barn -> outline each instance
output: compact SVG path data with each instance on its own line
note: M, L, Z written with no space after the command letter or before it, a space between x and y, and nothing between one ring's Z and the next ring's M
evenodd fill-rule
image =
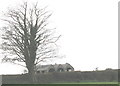
M74 71L74 68L68 63L64 64L57 64L51 65L53 64L47 65L37 65L35 71L36 69L36 73L45 73L58 72L69 72Z

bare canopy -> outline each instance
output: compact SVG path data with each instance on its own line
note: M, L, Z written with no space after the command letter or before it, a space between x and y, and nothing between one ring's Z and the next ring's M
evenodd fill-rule
M35 65L39 64L40 62L45 60L49 58L52 58L57 57L56 50L56 46L55 42L59 39L60 36L56 37L54 35L54 29L51 29L47 27L48 25L48 20L49 18L52 14L48 11L46 11L46 8L40 9L39 9L37 4L30 8L29 7L27 3L25 3L19 8L18 8L11 10L6 14L7 18L3 20L7 22L7 24L4 28L5 34L3 34L2 39L3 39L2 48L4 51L10 53L7 55L17 55L15 58L6 56L5 57L3 60L6 61L10 61L14 63L17 62L24 62L29 73L31 74L34 70Z

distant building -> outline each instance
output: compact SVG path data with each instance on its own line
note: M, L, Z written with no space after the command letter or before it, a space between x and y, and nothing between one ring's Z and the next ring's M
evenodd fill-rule
M68 63L64 64L60 64L50 65L38 65L36 68L36 73L43 73L56 72L67 72L74 71L74 68Z

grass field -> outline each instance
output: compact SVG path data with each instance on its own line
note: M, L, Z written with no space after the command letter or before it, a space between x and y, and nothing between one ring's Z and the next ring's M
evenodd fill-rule
M61 83L47 84L7 84L1 86L119 86L120 86L120 85L118 85L118 82L80 82L76 83Z
M55 83L58 84L118 84L118 82L80 82L76 83L72 82L74 83Z
M56 83L52 84L54 83L50 84L5 84L1 86L119 86L120 86L120 85L118 85L118 82L80 82L76 83L72 82L74 83Z

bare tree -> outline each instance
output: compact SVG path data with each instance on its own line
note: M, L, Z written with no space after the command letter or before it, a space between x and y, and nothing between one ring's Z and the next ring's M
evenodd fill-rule
M3 34L2 39L4 40L2 44L2 48L4 51L10 53L7 55L18 55L15 57L10 56L12 57L4 56L6 57L2 60L4 61L8 61L12 62L16 64L18 64L18 62L24 62L25 64L25 66L28 70L29 75L32 77L34 73L34 67L42 61L44 61L47 59L57 57L56 50L56 44L55 44L57 40L58 40L60 36L56 37L53 35L54 31L53 30L55 29L49 29L47 28L48 24L48 20L51 15L52 14L48 11L46 11L46 8L40 9L38 8L37 4L35 5L31 8L29 8L27 3L25 3L19 8L13 10L9 10L9 11L6 15L7 17L8 18L3 20L7 22L7 24L4 28L5 34Z

